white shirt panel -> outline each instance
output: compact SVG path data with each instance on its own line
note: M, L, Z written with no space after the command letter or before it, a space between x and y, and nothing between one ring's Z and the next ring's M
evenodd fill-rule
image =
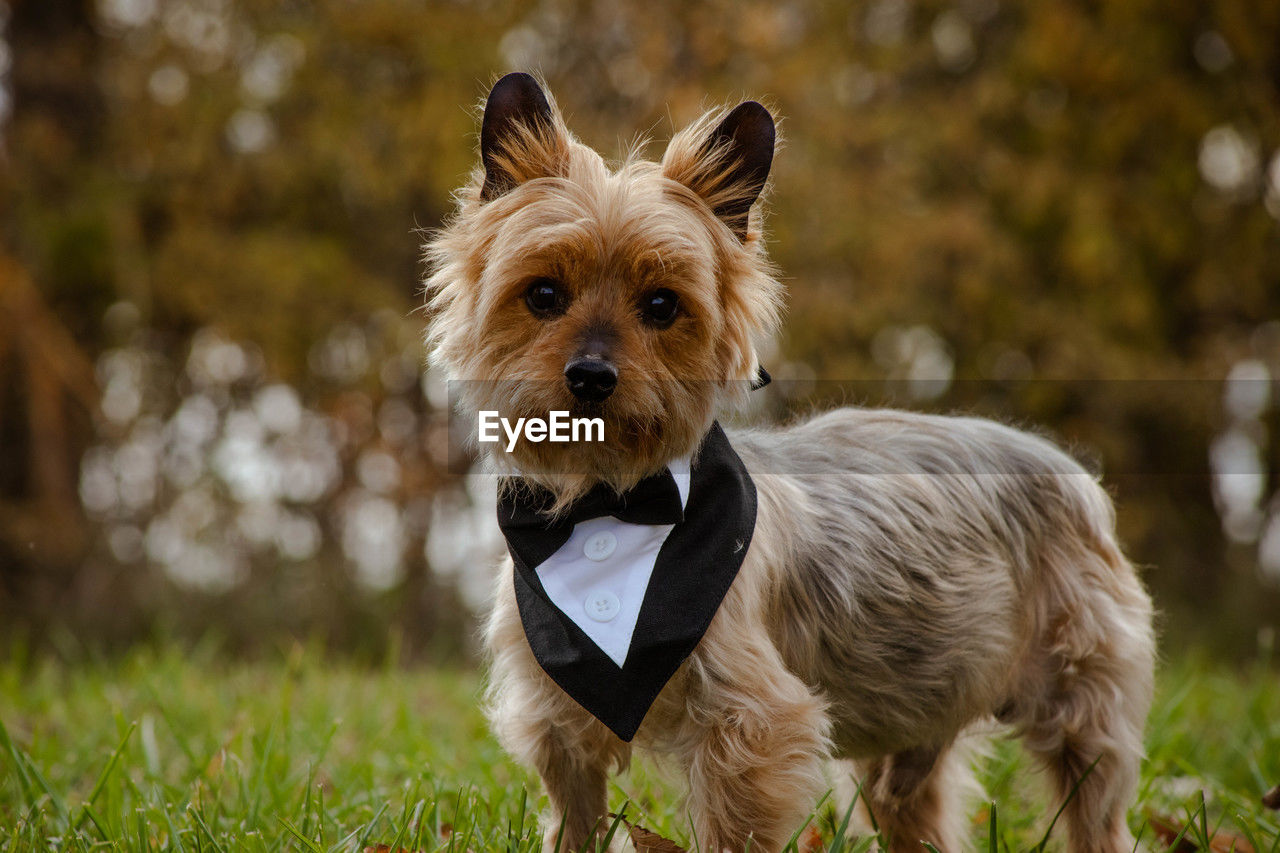
M567 616L606 654L621 668L625 663L638 617L659 551L675 525L639 525L622 522L610 516L577 523L568 541L553 555L536 567L536 572L551 602ZM680 494L682 506L687 505L691 483L690 458L672 462L669 468Z
M612 517L604 517L578 523L566 544L535 569L552 603L582 629L620 668L624 664L644 596L660 549L674 525L639 525L624 523ZM611 532L618 542L612 555L603 560L592 559L585 551L588 542L599 532ZM614 607L597 608L594 616L588 612L589 602L602 594L614 596L617 602L616 613L606 619L598 618Z

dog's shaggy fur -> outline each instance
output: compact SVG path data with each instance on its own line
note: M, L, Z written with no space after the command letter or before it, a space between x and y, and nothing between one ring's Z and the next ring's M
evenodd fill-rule
M1128 851L1134 844L1124 816L1134 794L1151 691L1154 648L1151 601L1115 541L1112 505L1093 477L1047 441L986 420L844 408L788 428L730 433L760 495L757 526L745 563L701 643L660 694L635 742L675 757L687 773L694 835L704 850L779 851L815 803L829 758L852 759L861 770L866 801L893 850L964 849L967 821L959 799L971 772L954 745L965 731L994 718L1013 727L1050 774L1058 803L1075 790L1063 814L1072 851ZM431 358L453 379L489 380L463 384L461 410L496 409L518 416L581 408L561 378L566 362L588 349L618 366L617 390L591 411L607 419L604 445L523 444L493 460L551 488L564 505L598 481L623 489L694 450L720 407L735 400L757 369L755 343L775 330L782 291L763 253L756 212L747 213L764 177L742 165L773 155L773 128L762 108L708 115L675 137L659 165L629 158L614 170L569 134L557 109L530 77L512 75L498 84L486 110L481 167L459 195L459 214L428 244ZM523 634L507 562L486 635L492 658L490 717L506 748L540 772L552 806L545 825L548 848L576 849L602 832L608 774L626 767L631 749L575 703L538 666ZM658 287L678 293L680 314L668 329L643 322L636 303ZM565 309L556 316L537 316L524 301L530 282L552 281L565 292Z

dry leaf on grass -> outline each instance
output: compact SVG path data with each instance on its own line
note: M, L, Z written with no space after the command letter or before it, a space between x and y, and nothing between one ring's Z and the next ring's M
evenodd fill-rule
M632 842L637 853L688 853L685 849L674 842L644 828L630 822L618 815L610 814L611 819L617 818L627 828Z
M1256 853L1255 848L1242 836L1236 833L1222 830L1211 835L1208 853ZM1148 820L1156 836L1166 845L1172 845L1181 833L1186 825L1167 817L1150 814ZM1171 848L1171 853L1196 853L1203 850L1192 836L1188 833L1178 840L1177 846Z
M1270 809L1276 810L1280 810L1280 786L1279 784L1263 795L1262 800L1263 805Z
M798 840L798 847L801 853L819 853L824 847L821 833L815 826L807 826L801 834Z

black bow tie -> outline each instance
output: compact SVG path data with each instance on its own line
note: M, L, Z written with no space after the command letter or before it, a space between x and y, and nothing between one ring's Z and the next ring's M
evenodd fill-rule
M516 529L563 530L570 533L574 524L591 519L612 516L626 523L653 525L679 524L684 518L681 496L671 471L665 470L659 474L649 476L624 493L619 494L606 484L598 484L572 505L568 511L553 518L548 513L555 499L548 490L523 481L505 490L498 503L498 520L504 531Z
M518 554L531 570L547 559L569 540L575 524L591 519L611 516L628 523L650 525L675 525L683 521L684 514L680 492L669 469L640 481L636 486L621 494L604 484L598 484L573 504L567 512L554 516L548 513L555 500L549 490L523 480L501 489L497 509L499 526L512 551Z

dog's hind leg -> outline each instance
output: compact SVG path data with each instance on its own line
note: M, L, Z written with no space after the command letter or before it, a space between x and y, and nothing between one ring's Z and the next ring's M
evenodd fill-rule
M894 853L923 850L926 841L945 853L966 849L964 799L976 789L965 751L950 745L942 747L919 747L863 763L864 772L862 793L888 850Z
M1081 853L1128 853L1135 844L1124 818L1138 782L1144 724L1151 701L1154 657L1150 602L1130 566L1113 546L1106 541L1093 549L1065 548L1049 555L1044 564L1038 644L1024 669L1023 687L1015 701L1013 718L1028 748L1049 772L1057 798L1052 810L1065 802L1062 814L1070 850Z

